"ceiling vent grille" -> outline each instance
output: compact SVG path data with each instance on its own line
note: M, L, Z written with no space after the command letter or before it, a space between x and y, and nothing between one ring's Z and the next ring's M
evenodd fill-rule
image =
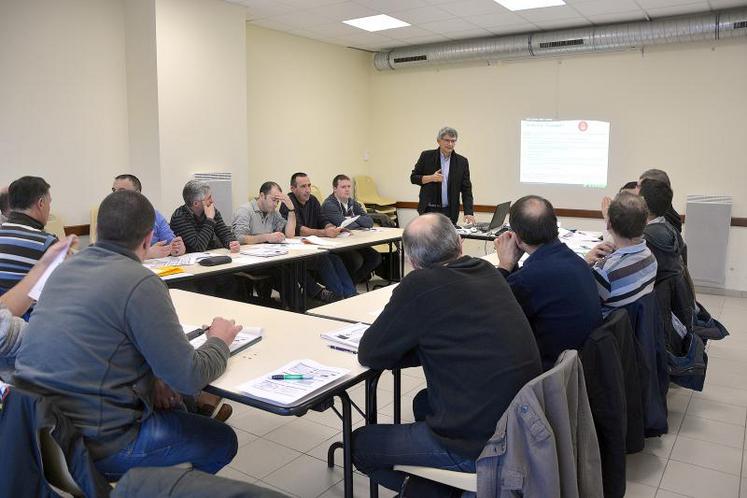
M547 42L542 42L539 44L540 48L553 48L571 46L575 46L582 45L585 43L583 39L573 39L569 40L563 40Z

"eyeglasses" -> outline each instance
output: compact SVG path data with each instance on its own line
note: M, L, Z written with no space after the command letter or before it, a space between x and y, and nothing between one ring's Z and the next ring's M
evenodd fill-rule
M456 138L452 139L448 138L441 138L442 141L452 144L454 144L458 141L457 140Z

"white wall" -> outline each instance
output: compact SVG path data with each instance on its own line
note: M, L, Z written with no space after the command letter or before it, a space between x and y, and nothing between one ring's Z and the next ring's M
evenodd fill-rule
M367 173L368 169L363 157L368 145L370 133L370 104L369 100L370 55L364 52L332 45L253 26L247 24L248 111L250 195L255 196L262 182L273 179L286 190L291 174L297 171L308 172L313 183L318 185L325 196L331 193L331 178L340 173L354 175Z
M238 205L245 197L248 190L245 35L245 8L218 0L156 0L156 13L158 74L158 99L162 205L165 216L169 217L174 208L183 203L181 196L182 187L193 172L231 172L233 176L233 190L234 204ZM218 206L229 220L234 207Z
M0 5L0 184L6 184L14 179L27 174L42 176L52 185L53 209L68 225L88 223L91 205L100 198L100 186L110 187L111 177L117 172L127 169L129 165L126 79L125 72L125 33L122 3L118 1L68 0L64 2L44 0L3 0Z

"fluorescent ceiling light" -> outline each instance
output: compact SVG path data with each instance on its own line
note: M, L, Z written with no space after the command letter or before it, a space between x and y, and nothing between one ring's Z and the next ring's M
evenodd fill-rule
M498 3L512 11L524 10L565 5L565 0L494 0Z
M410 24L401 20L392 17L384 14L372 16L348 20L343 21L343 23L371 32L386 30L396 28L410 26Z

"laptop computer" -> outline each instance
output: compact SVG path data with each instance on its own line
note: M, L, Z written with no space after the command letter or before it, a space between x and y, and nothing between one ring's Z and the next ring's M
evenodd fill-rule
M509 202L505 202L497 205L493 215L492 220L488 223L480 223L474 224L478 231L485 233L496 231L502 227L509 212L511 203Z

